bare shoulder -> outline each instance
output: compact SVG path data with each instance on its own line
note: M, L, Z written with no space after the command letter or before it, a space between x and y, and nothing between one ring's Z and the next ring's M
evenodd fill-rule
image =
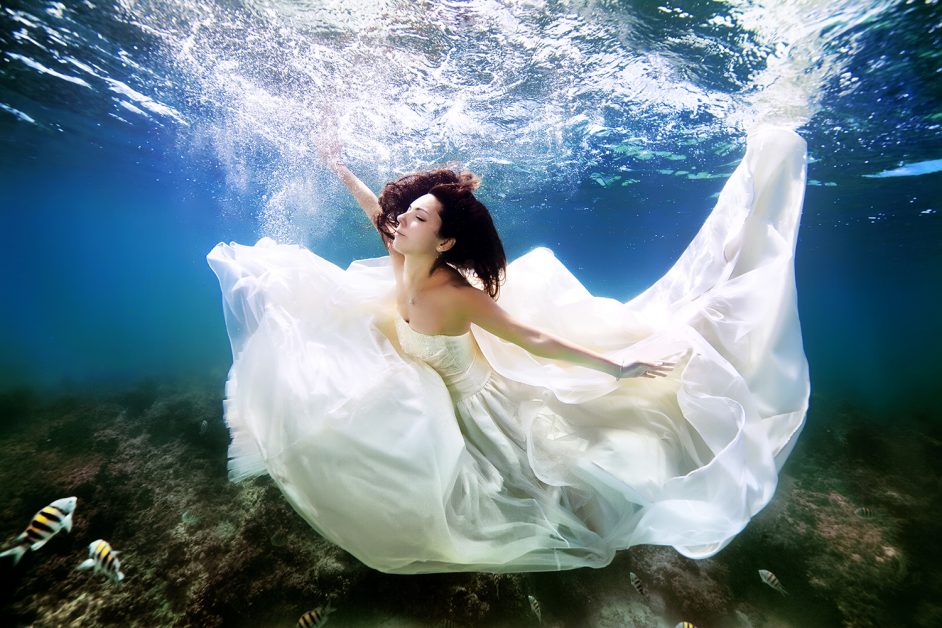
M443 305L449 312L449 317L454 323L455 327L468 330L471 323L476 323L477 317L474 313L478 306L477 301L482 296L487 299L487 295L477 288L471 285L465 280L463 285L454 280L442 291Z
M463 284L453 283L450 287L450 296L453 300L455 305L468 317L469 321L474 322L472 314L480 314L481 311L487 309L492 305L496 306L494 300L485 292L481 289L474 286L465 280Z
M473 323L485 330L505 340L520 345L532 340L539 332L517 320L505 310L498 305L485 291L470 285L455 289L453 306L459 309L463 318L469 323Z

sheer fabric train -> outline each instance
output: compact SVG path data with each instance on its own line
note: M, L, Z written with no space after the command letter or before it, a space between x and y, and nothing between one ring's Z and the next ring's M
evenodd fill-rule
M318 532L376 570L393 573L557 570L609 564L617 550L638 544L668 544L690 558L707 558L722 549L772 497L780 470L803 426L811 387L797 313L794 255L805 185L806 145L792 130L764 126L749 135L745 157L726 184L712 213L674 266L652 286L626 303L591 295L547 248L537 248L510 263L498 303L519 319L623 361L671 356L679 363L667 378L618 380L595 370L539 358L478 328L460 337L420 335L397 316L389 257L355 261L344 270L303 247L262 238L253 246L219 243L206 258L220 282L233 357L223 409L231 435L229 470L232 481L268 473L300 515Z

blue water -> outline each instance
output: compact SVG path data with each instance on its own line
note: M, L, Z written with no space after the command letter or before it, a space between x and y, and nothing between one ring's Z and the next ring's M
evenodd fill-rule
M628 300L664 273L695 234L745 149L745 132L760 120L794 126L809 145L808 186L796 257L799 308L815 400L858 404L886 417L935 407L942 277L942 14L937 2L784 2L765 8L752 2L500 3L372 3L349 11L327 3L11 2L0 7L0 224L4 295L0 316L0 389L27 387L53 391L118 386L149 378L210 378L222 383L231 360L216 281L204 257L217 241L252 242L264 235L302 244L340 265L384 253L352 199L314 157L312 133L339 127L349 166L375 190L402 172L454 160L484 175L480 196L492 210L510 259L540 245L549 246L593 293Z

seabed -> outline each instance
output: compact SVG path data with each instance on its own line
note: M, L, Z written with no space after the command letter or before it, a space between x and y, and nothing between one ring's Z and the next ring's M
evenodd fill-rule
M232 485L225 470L228 435L221 414L221 385L174 385L145 382L125 391L91 397L70 393L47 399L25 390L0 395L0 486L4 487L0 519L6 549L38 510L59 497L78 496L72 533L61 532L14 567L10 558L0 559L0 625L9 626L171 625L176 626L294 626L303 612L332 603L329 626L538 626L527 595L540 600L543 626L672 626L683 619L699 627L942 626L942 573L940 569L942 518L942 427L929 416L896 417L892 422L865 415L851 406L813 397L805 430L782 472L775 498L728 547L710 560L688 560L669 547L639 546L620 552L607 568L524 574L463 573L404 576L376 572L319 536L293 511L268 477ZM87 555L87 544L105 538L120 554L126 579L120 584L75 568ZM789 593L785 597L759 580L758 569L772 570ZM629 584L629 571L638 574L648 590L644 597Z

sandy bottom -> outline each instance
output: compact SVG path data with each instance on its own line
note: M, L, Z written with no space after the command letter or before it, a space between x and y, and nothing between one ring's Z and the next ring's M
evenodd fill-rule
M775 498L726 549L710 560L692 561L665 547L639 546L621 552L607 568L548 573L498 575L477 573L394 576L369 569L342 550L320 538L296 515L267 477L233 485L226 479L227 432L221 417L221 385L174 385L143 383L127 391L94 395L65 394L49 399L24 390L0 395L0 529L6 549L38 510L58 497L78 496L72 534L61 532L14 567L11 558L0 559L0 625L11 626L171 625L180 626L294 626L303 612L332 603L329 626L539 626L527 596L539 600L543 626L672 626L685 619L700 628L762 626L942 626L941 516L942 510L942 422L928 416L865 417L847 404L813 398L808 424L783 472ZM125 580L119 584L75 568L86 556L88 542L103 537L120 553ZM785 597L759 580L758 569L771 570L789 593ZM635 572L644 584L643 596L629 583L629 572Z

